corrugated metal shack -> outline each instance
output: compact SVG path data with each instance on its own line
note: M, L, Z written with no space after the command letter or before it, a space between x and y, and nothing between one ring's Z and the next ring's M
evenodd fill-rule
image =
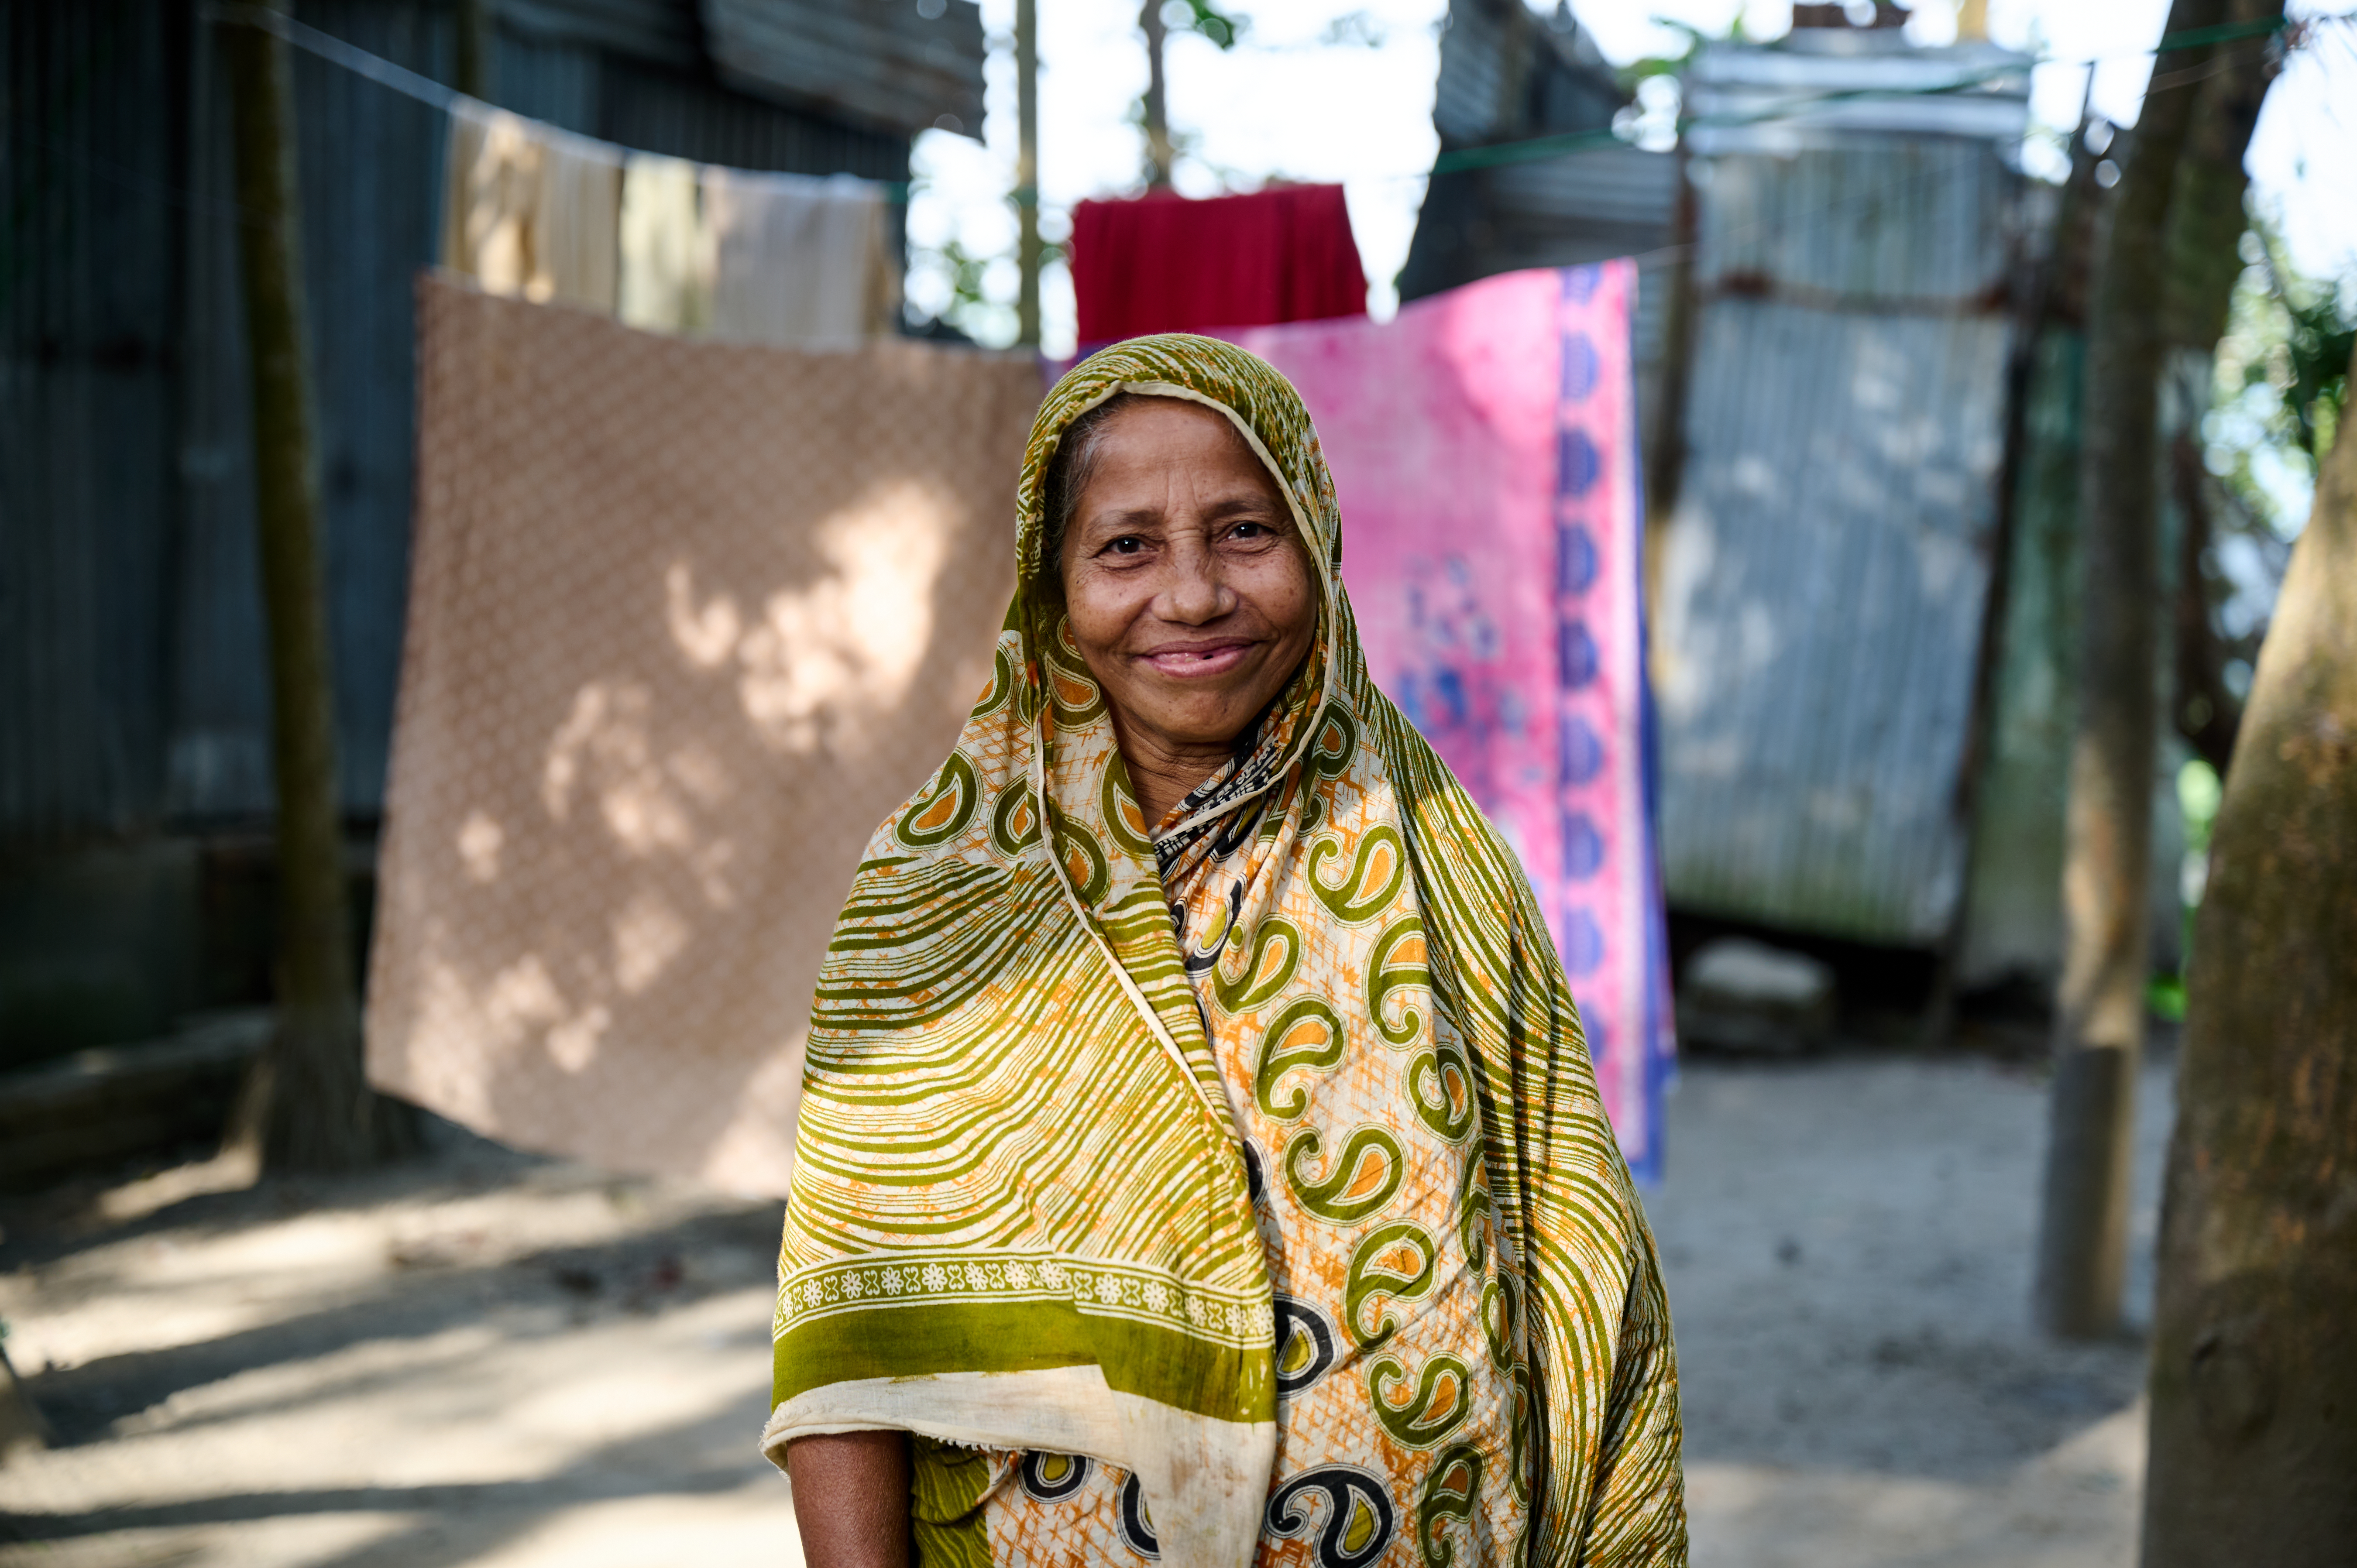
M196 939L234 912L214 903L208 849L252 839L270 810L267 693L253 554L247 403L227 114L213 33L196 0L6 0L0 4L0 68L9 126L0 156L7 237L0 266L0 1063L162 1027L181 1008L253 988L252 958L221 958ZM980 130L985 40L974 0L488 0L494 19L488 95L503 107L642 149L745 167L906 179L911 137L923 127ZM445 118L436 110L299 50L294 59L345 806L365 826L380 806L404 616L413 452L413 275L435 256ZM455 77L457 15L447 0L297 0L297 19L437 81Z
M1894 27L1852 28L1819 6L1777 44L1707 46L1684 81L1693 231L1685 393L1670 510L1654 536L1656 672L1662 699L1665 875L1674 906L1692 914L1889 946L1943 950L1954 937L1971 856L1970 926L1961 950L1965 981L2051 968L2066 709L2052 688L2072 657L2052 605L2071 593L2055 532L2072 524L2041 499L2058 481L2025 472L2026 513L2014 542L2015 599L2000 628L1987 779L1967 823L1974 697L1988 600L2016 305L2053 205L2013 166L2027 115L2028 60L1983 43L1916 48ZM1678 156L1612 145L1437 175L1401 284L1408 298L1509 269L1635 254L1643 273L1637 349L1648 452L1663 439L1667 322L1679 264ZM1477 0L1454 0L1435 113L1445 153L1609 125L1609 81L1574 24ZM2026 462L2075 427L2070 380L2039 375ZM1589 82L1587 97L1529 87L1553 74Z
M1685 459L1660 561L1657 672L1662 715L1665 874L1672 898L1686 909L1806 932L1904 947L1942 946L1959 906L1969 834L1962 789L1997 507L2013 291L2029 236L2022 177L2010 160L2026 126L2029 60L1984 44L1911 48L1896 31L1809 28L1769 48L1716 44L1703 51L1688 77L1689 147L1699 199Z

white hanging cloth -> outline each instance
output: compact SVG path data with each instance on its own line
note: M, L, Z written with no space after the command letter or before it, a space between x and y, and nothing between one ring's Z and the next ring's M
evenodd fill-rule
M852 176L813 177L706 167L703 172L703 217L711 232L713 262L711 334L721 339L811 349L845 349L891 332L899 304L900 278L881 186Z

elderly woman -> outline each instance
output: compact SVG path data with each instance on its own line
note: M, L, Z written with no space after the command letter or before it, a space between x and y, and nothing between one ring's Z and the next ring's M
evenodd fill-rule
M768 1454L789 1468L812 1568L906 1563L1325 1564L1683 1563L1685 1549L1674 1350L1652 1244L1598 1100L1571 995L1520 867L1480 811L1370 679L1340 578L1340 527L1330 479L1299 396L1269 365L1230 345L1178 335L1121 343L1066 374L1039 413L1021 482L1017 586L989 682L947 762L867 847L820 981L781 1261Z

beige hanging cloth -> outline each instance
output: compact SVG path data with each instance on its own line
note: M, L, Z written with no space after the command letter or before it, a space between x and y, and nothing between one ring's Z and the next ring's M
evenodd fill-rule
M369 1071L379 1085L507 1143L628 1169L694 1176L740 1192L782 1195L791 1162L806 1022L820 964L863 846L940 761L993 669L994 639L1012 588L1011 497L1040 381L1033 360L895 340L829 355L694 342L501 298L438 275L420 284L419 511L368 1001Z
M882 186L853 177L760 174L709 166L703 171L704 216L711 230L714 262L712 332L725 340L817 349L845 349L893 332L900 301L900 269Z
M476 279L486 291L543 302L558 301L612 312L617 306L622 163L619 148L461 98L451 109L441 252L444 266Z

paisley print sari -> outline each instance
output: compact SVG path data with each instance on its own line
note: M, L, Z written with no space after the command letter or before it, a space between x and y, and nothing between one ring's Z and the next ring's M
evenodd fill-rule
M1175 334L1117 344L1071 371L1039 411L1019 487L1018 581L990 682L948 760L868 845L819 983L780 1263L769 1454L802 1434L884 1426L915 1434L918 1552L924 1563L1250 1564L1683 1563L1685 1547L1674 1348L1651 1238L1597 1095L1573 1001L1521 869L1485 818L1368 676L1340 576L1340 525L1318 440L1297 395L1270 366L1233 346ZM1105 706L1041 581L1042 483L1061 435L1079 414L1120 392L1189 399L1226 415L1275 476L1315 567L1322 608L1314 649L1230 766L1157 825L1143 821Z

